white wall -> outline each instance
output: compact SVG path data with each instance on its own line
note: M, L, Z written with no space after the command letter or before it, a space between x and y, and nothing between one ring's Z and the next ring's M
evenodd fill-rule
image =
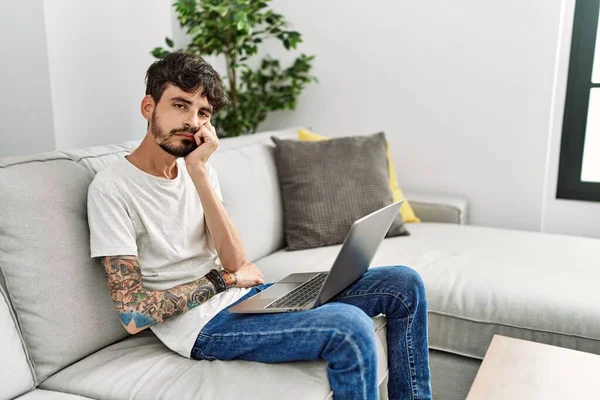
M0 73L0 87L2 91L0 99L0 156L31 154L54 150L53 124L48 66L42 0L30 0L28 1L0 1L0 47L2 54L2 73Z
M171 36L171 0L114 0L92 1L68 0L45 0L46 30L49 52L49 59L56 140L56 149L62 149L107 144L142 138L146 131L146 123L139 111L141 100L145 93L144 79L147 68L155 60L149 53L155 46L164 45L164 36Z
M600 203L569 200L556 199L556 194L562 125L563 121L563 113L566 94L566 81L568 73L569 56L573 23L574 5L574 0L564 0L563 12L561 19L562 24L560 38L557 48L557 59L555 95L552 107L553 113L551 117L551 141L548 156L548 171L546 179L546 192L544 196L542 231L549 232L587 236L600 238Z
M392 145L394 158L404 191L448 192L468 197L471 209L471 222L476 224L600 237L600 203L555 200L557 174L574 0L510 0L495 3L472 0L417 2L382 0L368 6L356 0L300 1L273 0L274 9L284 14L305 37L299 51L317 55L314 72L321 82L306 89L295 112L274 113L260 128L266 129L296 125L310 126L317 132L336 136L385 130ZM178 46L184 44L169 0L142 0L90 2L71 0L33 0L25 2L0 2L0 36L5 62L0 81L5 94L0 102L0 117L4 124L0 136L0 156L104 144L142 138L146 125L139 113L139 102L144 93L144 73L154 58L147 52L173 34ZM270 42L263 50L287 61L294 56Z
M333 135L385 131L390 141L401 184L408 191L434 191L460 194L469 198L472 224L533 230L539 230L542 223L542 208L556 50L561 7L561 0L510 0L493 2L476 0L414 2L389 0L367 3L355 0L314 0L294 1L274 0L273 7L288 18L305 39L299 51L317 55L314 72L321 82L304 91L297 111L274 114L262 128L296 125L311 125L316 132ZM266 51L289 58L284 52L271 48Z

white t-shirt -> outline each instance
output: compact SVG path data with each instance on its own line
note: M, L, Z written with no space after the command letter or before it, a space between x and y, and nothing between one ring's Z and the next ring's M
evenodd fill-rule
M144 288L150 290L166 290L178 285L199 279L213 268L221 269L221 263L216 252L214 244L205 226L203 208L195 187L186 169L183 159L178 159L178 176L171 180L154 176L142 171L124 158L96 174L89 188L88 195L88 218L90 230L91 257L130 255L137 256L142 275ZM232 288L227 291L220 293L194 309L151 327L156 336L169 348L185 357L189 357L198 334L205 324L220 311L246 294L250 289ZM216 172L211 166L207 164L207 171L213 189L223 202Z

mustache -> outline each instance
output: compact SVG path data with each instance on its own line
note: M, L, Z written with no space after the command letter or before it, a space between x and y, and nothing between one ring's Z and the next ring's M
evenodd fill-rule
M184 128L180 128L171 130L171 134L175 134L180 132L185 133L196 134L199 130L199 128L193 129L195 128L182 127Z

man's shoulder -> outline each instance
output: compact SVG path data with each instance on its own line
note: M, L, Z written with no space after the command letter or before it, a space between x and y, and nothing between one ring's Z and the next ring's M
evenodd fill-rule
M127 160L123 158L118 161L111 164L98 172L97 172L90 185L90 190L93 190L103 192L109 192L114 193L122 190L122 186L127 180Z

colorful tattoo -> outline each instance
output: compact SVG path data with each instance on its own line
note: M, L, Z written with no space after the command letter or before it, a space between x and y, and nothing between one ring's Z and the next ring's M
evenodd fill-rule
M115 256L103 258L103 264L105 268L108 286L111 292L113 302L118 312L123 325L130 331L140 330L181 314L207 301L217 293L213 284L203 277L195 281L180 285L164 291L151 291L143 288L141 271L136 256Z
M235 273L225 272L227 271L221 271L221 276L222 276L225 283L228 288L235 286L237 283L237 277Z

